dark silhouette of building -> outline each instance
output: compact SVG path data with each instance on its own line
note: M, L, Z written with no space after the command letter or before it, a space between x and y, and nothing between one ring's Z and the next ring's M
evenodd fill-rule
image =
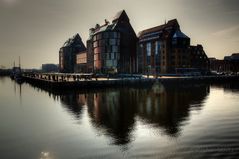
M228 57L224 57L224 61L229 64L229 68L228 72L236 73L239 72L239 53L233 53L232 55Z
M65 73L73 73L76 66L76 55L81 52L86 51L86 48L82 41L82 40L79 34L76 34L76 35L69 39L64 43L63 47L60 48L59 55L59 71Z
M160 74L176 73L179 74L192 73L204 74L208 72L209 66L209 61L207 55L203 49L202 45L190 46L190 38L181 31L180 26L176 18L162 25L147 29L140 32L138 38L136 35L130 23L130 21L125 11L123 10L118 12L111 22L105 19L104 25L95 24L97 25L89 30L89 38L87 41L87 50L85 47L78 33L72 38L66 41L64 45L60 50L59 55L59 68L60 72L78 72L82 73L86 72L103 73L129 73Z
M42 64L42 72L58 72L59 70L58 69L58 65L56 64Z
M96 24L95 28L90 28L90 36L87 42L87 66L89 72L101 72L106 73L113 72L128 73L132 73L136 72L136 51L137 37L130 23L130 21L125 11L123 10L116 14L111 23L105 19L105 23L102 25Z
M194 46L190 46L190 38L184 34L181 30L177 20L173 19L162 25L141 31L139 34L138 62L138 71L144 73L156 74L157 73L177 73L177 70L183 70L195 68L195 69L208 68L208 60L206 55L201 45Z
M11 70L10 69L6 69L0 68L0 76L4 76L9 75L11 74Z
M239 53L234 53L230 56L225 56L224 59L209 58L210 62L210 70L213 71L220 72L231 73L235 73L239 72Z
M204 73L208 72L210 66L209 66L210 64L208 63L210 63L208 58L204 50L202 45L198 45L196 46L190 46L190 55L191 59L190 60L191 68L194 68L200 70L200 72Z

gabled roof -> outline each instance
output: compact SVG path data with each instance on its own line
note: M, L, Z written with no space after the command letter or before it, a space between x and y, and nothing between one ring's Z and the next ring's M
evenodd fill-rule
M129 21L129 19L125 11L126 10L122 10L118 12L114 17L112 21L112 23L114 23L118 21L119 19L123 19L124 17L124 20Z
M113 23L111 23L106 20L105 19L105 24L101 25L97 25L94 29L93 27L93 34L96 34L103 31L109 31L114 30L116 26L119 23L117 22L121 20L128 21L129 23L129 19L125 11L126 10L122 10L120 11L113 17L112 22Z
M99 33L100 32L109 30L109 31L114 29L114 26L117 24L114 23L112 24L110 24L99 26L99 28L95 28L95 30L93 34Z
M162 31L167 29L171 29L174 28L179 29L180 27L178 23L177 19L173 19L171 20L170 20L166 23L162 25L157 26L152 28L147 29L140 32L139 33L139 37L145 34L148 34L149 33Z
M119 19L119 18L122 14L122 13L126 11L122 10L118 12L117 12L115 16L113 17L112 21Z
M189 37L184 34L184 33L179 30L178 30L174 33L173 38L188 38L189 40Z
M63 47L65 47L73 45L75 42L80 41L81 41L81 38L79 34L77 32L77 34L73 36L73 37L68 39L64 44Z

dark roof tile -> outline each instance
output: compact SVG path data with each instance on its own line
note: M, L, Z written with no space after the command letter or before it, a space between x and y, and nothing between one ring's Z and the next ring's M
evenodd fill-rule
M171 20L170 20L165 24L154 27L144 30L140 32L139 33L139 37L145 34L152 33L150 32L162 31L168 28L170 29L174 27L180 28L179 27L179 25L177 19L173 19Z

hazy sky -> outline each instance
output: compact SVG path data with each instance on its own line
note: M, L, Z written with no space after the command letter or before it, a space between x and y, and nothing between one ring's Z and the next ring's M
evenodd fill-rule
M141 30L163 24L166 18L167 21L174 18L178 19L182 31L191 38L192 45L198 44L202 44L206 52L209 57L213 56L217 58L222 58L226 55L239 51L239 0L0 0L0 64L8 67L12 66L13 61L18 60L18 56L21 56L22 64L24 68L39 68L44 63L58 63L58 53L59 49L67 39L77 33L81 34L84 44L87 39L90 27L94 27L96 23L103 23L105 18L111 19L119 10L125 9L130 19L131 23L137 34Z

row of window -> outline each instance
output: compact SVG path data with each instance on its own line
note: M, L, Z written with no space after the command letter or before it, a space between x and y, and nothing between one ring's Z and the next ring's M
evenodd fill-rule
M118 46L107 46L103 47L100 47L94 48L94 54L101 53L107 53L105 52L110 53L115 53L120 52L120 50Z
M96 47L100 47L110 45L120 45L120 39L104 39L102 40L94 41L93 45L94 49Z
M118 64L117 60L104 60L100 61L95 61L94 64L95 67L100 67L102 63L102 65L105 69L106 68L110 68L115 67L116 68Z
M152 52L152 43L150 42L148 43L146 43L146 54L147 56L151 56ZM159 41L157 41L154 43L155 51L155 55L161 54L160 53L161 46Z
M93 36L93 41L104 39L112 38L117 39L115 38L120 38L120 33L116 32L102 32L98 34Z
M77 64L83 64L87 63L86 58L78 58L77 60Z
M77 64L81 64L86 63L86 54L81 54L77 55Z
M98 60L102 60L100 59L105 60L119 60L120 58L120 54L118 53L103 53L99 54L94 54L94 59L95 61Z
M147 56L146 59L146 64L149 65L151 64L151 60L152 62L153 60L156 65L160 65L161 61L159 56L155 56L157 57L153 59L149 56Z
M61 48L59 52L77 52L75 51L82 49L79 47L63 47L65 48Z
M117 67L117 60L103 60L102 62L105 68L106 67Z

